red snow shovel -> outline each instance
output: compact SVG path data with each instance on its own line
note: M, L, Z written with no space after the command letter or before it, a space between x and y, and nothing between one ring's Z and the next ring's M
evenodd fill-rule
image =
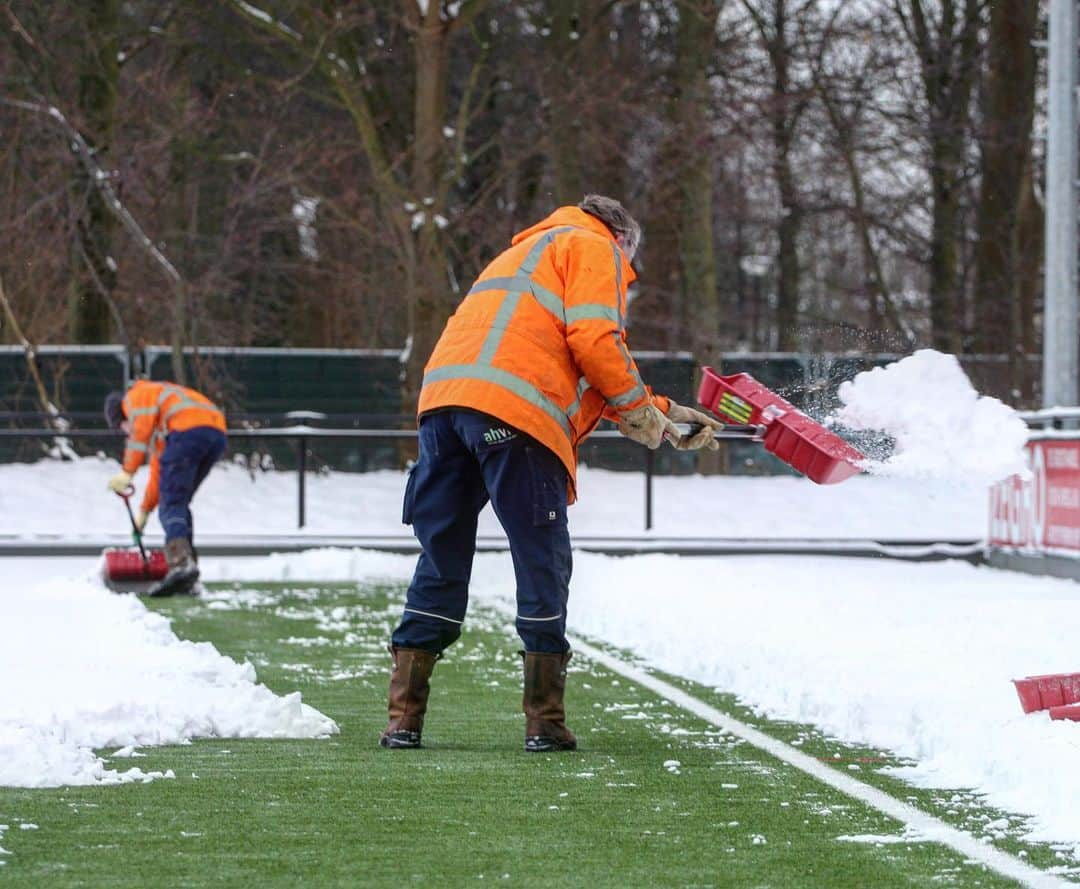
M709 367L704 367L702 380L697 395L698 402L716 415L740 424L759 425L765 428L763 443L767 450L818 484L838 483L860 472L865 456L841 438L816 422L746 373L722 376Z
M1080 718L1080 673L1061 673L1030 676L1013 680L1024 714L1042 710L1049 710L1052 719L1075 717L1064 711L1074 714L1076 718ZM1062 715L1055 715L1055 711L1059 711Z
M103 579L107 587L115 592L132 593L141 593L146 592L167 574L168 568L164 552L160 550L151 550L148 555L142 541L142 533L136 525L129 499L134 492L134 487L130 487L123 492L118 494L124 502L128 514L137 551L130 548L107 548L104 553Z

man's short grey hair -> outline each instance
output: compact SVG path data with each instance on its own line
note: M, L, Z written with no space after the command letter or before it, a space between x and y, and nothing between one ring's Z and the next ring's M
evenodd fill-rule
M622 243L629 259L633 259L641 239L641 227L620 202L612 198L596 194L587 194L578 205L579 208L603 222Z

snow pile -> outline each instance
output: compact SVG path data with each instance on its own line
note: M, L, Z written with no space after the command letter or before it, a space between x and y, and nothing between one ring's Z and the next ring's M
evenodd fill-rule
M849 429L883 431L896 445L890 457L870 460L865 468L871 473L900 478L968 478L990 484L1015 473L1025 473L1024 445L1028 434L1026 425L1012 409L995 398L978 395L955 356L925 349L885 367L863 372L839 387L838 394L844 405L831 420Z
M179 743L198 737L323 737L338 731L335 722L302 702L299 692L280 697L256 682L254 667L223 657L211 644L180 641L172 632L166 619L147 610L137 598L112 594L90 579L56 577L33 585L5 583L0 600L0 786L42 787L75 784L108 784L171 777L171 773L110 769L93 751L100 748Z
M914 564L882 560L788 557L682 558L658 554L624 559L578 552L568 611L570 630L633 651L652 666L733 693L768 716L813 724L842 740L892 750L919 763L901 776L925 787L976 789L993 805L1032 816L1031 838L1080 844L1080 770L1075 769L1080 723L1050 721L1045 713L1023 714L1010 680L1018 676L1080 669L1075 642L1080 633L1080 600L1073 582L975 567L963 562ZM415 562L412 557L326 549L298 555L246 560L203 560L211 576L222 579L408 580ZM512 605L515 586L512 563L508 555L480 554L475 562L471 592L474 601ZM567 697L573 717L573 682Z

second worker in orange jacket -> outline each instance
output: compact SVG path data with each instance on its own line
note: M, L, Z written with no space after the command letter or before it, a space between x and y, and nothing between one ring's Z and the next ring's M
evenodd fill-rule
M193 530L190 502L211 468L222 457L226 444L224 413L201 393L174 383L138 380L125 393L111 392L104 401L106 418L112 428L123 428L127 434L122 471L109 480L109 489L122 494L129 486L136 471L149 459L149 477L136 523L140 533L148 516L160 501L159 518L165 532L168 573L148 594L154 596L192 592L199 574L192 544Z

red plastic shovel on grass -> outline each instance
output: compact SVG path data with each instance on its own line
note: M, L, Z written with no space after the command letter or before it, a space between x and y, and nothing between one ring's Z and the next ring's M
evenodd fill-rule
M117 494L124 502L131 525L134 541L138 548L136 552L129 548L121 549L107 549L104 554L103 578L107 586L117 592L141 592L166 576L168 569L164 552L160 550L151 550L148 555L142 540L142 533L137 526L130 503L130 498L134 492L134 488L130 487Z

